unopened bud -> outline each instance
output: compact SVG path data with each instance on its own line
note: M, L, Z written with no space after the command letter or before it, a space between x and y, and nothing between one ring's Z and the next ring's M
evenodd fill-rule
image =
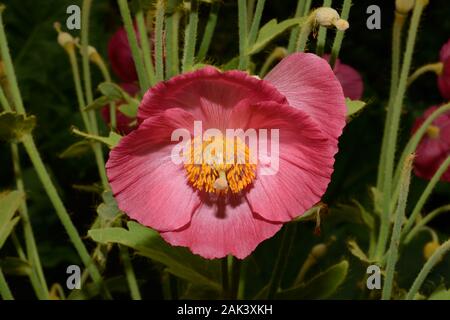
M54 26L55 30L59 33L58 34L57 40L59 44L60 45L65 49L67 50L69 47L70 46L74 44L75 42L74 38L68 33L66 32L62 32L60 23L56 22L55 21Z
M430 241L424 246L423 253L425 259L428 260L440 246L439 242L435 241Z
M339 31L343 31L349 28L349 24L347 20L341 19L339 13L334 9L327 7L321 7L315 11L315 19L316 23L320 25L320 26L327 27L335 26Z
M322 257L326 255L327 251L327 245L326 245L322 243L314 246L311 251L311 255L317 260L321 259Z
M413 9L415 2L415 0L396 0L395 4L396 6L396 11L402 14L407 14Z

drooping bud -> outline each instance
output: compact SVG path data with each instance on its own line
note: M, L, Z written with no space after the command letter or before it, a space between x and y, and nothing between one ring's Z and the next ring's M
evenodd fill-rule
M322 243L321 243L314 246L311 251L311 255L317 260L321 259L322 257L326 255L327 251L327 245Z
M396 10L397 12L405 15L409 13L413 8L415 3L415 0L396 0L395 4L396 6Z
M326 27L330 27L335 26L339 31L343 31L349 28L349 24L347 20L341 19L339 14L335 9L327 7L322 7L315 10L315 22L321 26Z
M98 63L101 59L100 54L99 56L98 52L95 47L89 45L88 47L87 45L87 53L90 61L94 63ZM80 50L80 54L83 55L83 51L81 47Z
M62 32L61 28L61 24L57 22L55 22L54 25L55 30L59 33L58 34L57 40L60 46L61 45L65 50L73 49L74 43L75 45L75 40L70 34L66 32Z

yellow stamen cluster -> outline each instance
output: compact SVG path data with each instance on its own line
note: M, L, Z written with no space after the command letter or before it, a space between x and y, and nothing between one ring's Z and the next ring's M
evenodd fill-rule
M252 183L256 176L256 164L252 163L248 146L238 138L232 139L222 139L219 141L202 141L195 139L191 142L190 155L186 158L191 159L184 166L186 170L187 178L192 187L201 191L223 195L229 192L235 193L239 193ZM222 146L220 149L213 146ZM227 153L227 146L230 150Z

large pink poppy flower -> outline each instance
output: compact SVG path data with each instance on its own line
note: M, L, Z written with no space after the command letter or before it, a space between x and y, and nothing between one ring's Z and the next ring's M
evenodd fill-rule
M438 86L441 94L443 98L448 99L450 100L450 38L445 45L441 48L440 55L440 60L444 65L443 71L441 75L439 76L438 77Z
M421 140L416 152L416 157L414 163L414 170L416 175L425 179L431 179L441 165L450 154L450 111L441 115L433 121L432 125L428 128L427 133ZM434 106L427 109L422 116L415 121L412 131L412 133L416 132L427 118L439 107ZM450 169L448 169L441 178L442 181L450 181Z
M106 167L110 183L120 208L132 218L159 231L164 239L172 245L189 247L192 252L210 259L223 257L230 254L240 258L248 256L260 242L273 236L285 223L302 214L319 201L326 190L333 170L334 156L338 149L338 139L345 125L346 109L342 88L326 61L313 54L297 53L285 58L262 80L241 71L222 72L209 67L175 77L168 81L157 84L146 93L138 111L139 127L120 141L119 145L112 150ZM273 175L261 174L269 165L267 158L258 152L257 163L221 165L215 160L198 164L175 164L170 154L178 141L171 141L171 136L175 129L185 128L196 142L194 121L201 121L203 130L214 128L223 132L227 129L254 129L259 133L261 129L279 129L279 152L273 151L279 159L279 170ZM258 134L259 141L268 140L267 136Z
M118 132L124 135L128 134L135 129L137 124L135 119L129 117L123 113L119 110L120 106L126 102L122 101L116 104L116 127ZM137 84L133 83L123 83L119 86L131 96L135 96L139 92L139 88ZM103 119L109 126L110 122L110 110L109 105L102 108L101 113Z
M355 69L349 65L343 63L338 59L337 59L334 66L334 72L341 84L344 92L344 96L353 100L360 100L362 97L364 89L364 86L362 78L359 72ZM331 55L324 55L323 58L327 61L329 61Z

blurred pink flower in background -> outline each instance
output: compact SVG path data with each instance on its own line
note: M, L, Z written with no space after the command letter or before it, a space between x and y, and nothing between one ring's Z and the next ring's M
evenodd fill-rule
M342 88L327 62L313 54L297 53L284 58L262 81L241 71L222 72L212 67L206 67L190 73L180 75L149 89L139 107L138 116L139 127L121 140L118 146L111 151L106 167L109 180L119 206L129 217L160 232L162 237L172 245L189 247L192 252L209 259L225 257L230 254L242 259L249 255L262 241L273 236L285 223L302 214L318 202L326 190L333 172L334 156L338 150L338 139L346 122L346 107ZM267 159L258 157L256 164L249 163L224 165L214 161L197 164L175 164L170 154L179 141L171 141L173 130L184 128L188 130L193 141L200 137L193 134L194 121L202 121L203 131L212 128L218 129L225 134L225 129L254 129L279 130L279 169L275 175L262 175L260 171L268 166Z
M114 33L109 41L108 46L108 54L110 63L113 70L116 75L124 82L130 83L138 80L137 72L135 66L127 36L127 34L123 26Z
M421 140L416 152L416 157L414 163L414 170L416 175L425 179L431 179L441 165L450 154L450 111L441 115L436 119L433 122L427 130L427 132ZM415 121L412 131L413 134L418 130L424 121L439 107L434 106L427 109L422 116ZM441 180L450 182L450 168L442 176Z
M350 66L341 62L340 59L337 59L334 68L334 72L336 76L341 84L344 92L344 96L353 100L360 100L363 94L364 86L362 78L360 74L357 70ZM331 55L326 54L322 57L327 61L329 61Z
M449 39L446 44L443 45L440 52L440 60L444 65L442 74L438 76L438 86L441 94L444 99L450 100L450 39Z
M125 101L120 102L116 103L116 128L118 132L124 135L128 134L136 128L137 123L135 118L131 118L122 113L119 109L120 107ZM139 92L139 88L137 84L133 83L121 83L120 86L123 90L127 92L131 97L135 96ZM110 110L109 105L102 107L101 114L103 119L109 126L110 122Z

